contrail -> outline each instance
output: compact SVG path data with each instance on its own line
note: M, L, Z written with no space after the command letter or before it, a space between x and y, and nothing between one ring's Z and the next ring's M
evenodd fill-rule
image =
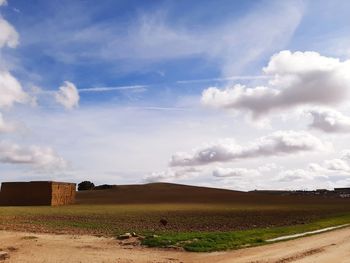
M182 80L175 82L179 84L198 83L205 82L218 81L237 80L263 79L269 79L270 77L271 76L261 75L248 75L244 76L235 76L219 78L198 79L186 80Z
M112 86L84 88L79 88L78 91L80 93L99 92L120 91L131 91L133 90L146 91L148 87L163 85L161 84L145 84L141 85L137 85L117 86ZM235 76L219 78L198 79L184 80L180 80L172 83L179 84L185 84L198 83L216 81L239 80L246 80L263 79L267 79L271 78L270 76L262 75L244 75L240 76ZM53 94L56 92L52 90L39 90L41 91L36 91L31 93L42 94Z
M261 75L245 75L241 76L235 76L219 78L198 79L186 80L181 80L174 82L177 84L182 84L199 83L204 82L219 81L236 80L265 79L269 79L270 77L271 76ZM141 90L151 86L158 86L162 84L155 84L149 85L151 84L147 85L134 85L126 86L104 87L100 87L86 88L78 89L79 92L103 92L113 91L134 90Z
M127 107L130 109L134 109L138 110L139 109L146 110L163 111L186 111L191 110L190 108L176 107L165 107L149 106L142 106L138 107Z
M145 89L150 85L132 85L130 86L124 86L106 87L100 87L86 88L78 89L79 92L98 92L115 91L132 90L138 90Z

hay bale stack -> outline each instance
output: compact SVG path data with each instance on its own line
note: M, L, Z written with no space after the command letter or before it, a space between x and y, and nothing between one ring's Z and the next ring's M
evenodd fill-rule
M0 198L0 205L13 206L23 206L46 205L55 206L62 205L71 204L75 202L75 193L76 185L73 183L69 183L46 181L33 181L29 182L6 182L2 183L1 187Z

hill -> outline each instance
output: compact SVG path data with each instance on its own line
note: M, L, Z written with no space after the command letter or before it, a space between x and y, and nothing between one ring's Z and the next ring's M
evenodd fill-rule
M175 184L167 183L149 183L151 184L135 185L115 185L112 189L83 191L77 192L76 199L76 204L129 204L172 203L237 203L242 204L246 203L253 204L265 204L269 203L273 204L284 203L289 203L314 201L318 200L322 202L326 201L324 198L299 196L283 196L281 195L275 196L264 193L254 192L245 192L223 189Z
M151 184L135 185L117 185L110 189L100 190L81 191L77 192L76 203L81 204L126 204L149 203L212 203L217 201L221 202L229 202L239 197L246 195L246 193L237 191L194 186L166 183L149 183Z

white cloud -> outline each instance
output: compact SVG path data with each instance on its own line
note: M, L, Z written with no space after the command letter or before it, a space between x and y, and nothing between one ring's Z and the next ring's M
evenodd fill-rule
M274 170L281 169L282 167L278 165L277 165L274 163L268 163L266 164L265 164L261 166L260 166L257 168L259 172L270 172Z
M238 168L228 168L218 167L214 169L212 174L213 174L214 177L239 177L254 176L258 176L260 175L260 171L257 169Z
M193 167L189 168L176 170L171 168L164 171L157 172L153 172L150 174L145 176L143 179L146 182L157 182L172 181L176 179L178 179L185 178L190 176L192 177L202 171Z
M319 129L320 130L329 133L349 133L350 131L350 118L335 110L329 109L324 109L318 108L316 109L308 110L307 113L311 115L312 119L312 123L310 125L311 128Z
M317 163L309 163L308 167L310 171L318 173L322 172L323 173L328 172L328 170L321 165Z
M4 163L17 164L27 164L31 165L35 168L40 169L60 169L65 168L67 164L65 160L59 156L49 147L42 147L34 145L26 147L19 146L19 145L3 141L0 141L0 162Z
M45 171L53 169L55 170L65 168L67 164L64 159L59 156L49 147L41 147L36 145L26 146L21 146L17 144L4 141L0 141L0 163L9 164L25 164L30 165L34 168L40 170L45 170ZM24 92L20 83L10 72L2 68L0 70L0 108L8 108L12 106L16 103L32 103L35 101L25 92ZM0 16L0 48L6 47L15 48L19 42L19 35L12 25L2 18ZM10 132L16 130L16 124L6 122L0 112L0 132ZM8 1L0 0L0 6L7 4Z
M260 80L269 79L269 77L264 75L238 75L234 76L230 76L218 78L211 78L199 79L181 80L176 81L176 83L181 84L190 84L194 83L211 82L215 81L218 82L224 82L236 80Z
M316 52L293 52L286 50L278 53L272 56L268 65L263 70L265 74L273 76L269 86L263 86L251 88L241 85L237 85L223 89L211 87L203 91L201 100L204 105L227 109L248 111L252 114L253 118L258 118L272 111L292 108L304 105L335 105L347 100L349 96L350 84L350 59L342 62L334 58L322 56Z
M341 155L341 159L349 161L350 159L350 150L348 149L344 149L343 151L342 149Z
M12 123L10 123L4 120L3 116L0 112L0 133L7 132L12 132L16 130L16 125L15 125Z
M328 174L339 175L339 173L344 174L350 174L350 166L348 162L348 159L344 158L344 154L341 159L338 158L326 160L323 161L322 164L314 163L310 163L309 166L309 170L316 173L321 174Z
M286 131L278 131L268 136L262 137L251 144L247 146L243 147L239 145L232 140L223 140L196 150L191 153L177 153L172 156L170 163L171 166L180 166L203 165L215 162L224 162L233 161L239 159L243 159L260 157L284 155L310 151L325 150L327 145L312 135L306 132Z
M317 178L320 179L328 179L328 176L321 174L316 173L310 170L299 169L296 169L292 170L287 170L279 173L279 174L277 177L278 181L285 182L305 181L306 180L313 180Z
M5 20L0 17L0 48L7 46L11 48L13 48L17 46L19 42L19 35L12 25L10 24Z
M230 186L234 189L251 190L255 189L266 190L274 190L281 189L279 190L287 189L285 190L308 189L313 190L316 188L333 188L332 177L325 173L319 173L310 169L287 169L284 167L272 165L274 170L269 172L261 170L260 167L254 168L233 168L231 173L231 168L223 169L216 174L218 181L216 181L216 185L220 185Z
M217 167L212 171L212 175L215 177L219 177L226 178L231 177L235 178L242 177L256 177L263 174L264 173L270 173L275 170L282 168L280 167L274 163L268 163L261 166L259 166L253 169L249 168L241 168L233 167L235 168L227 167Z
M56 101L61 104L67 109L71 109L75 107L78 107L80 97L77 89L75 85L69 81L65 81L63 85L59 87L59 91L56 92L55 97Z
M24 92L21 85L17 80L16 78L11 75L8 71L0 70L0 108L6 107L10 107L15 103L26 103L31 102L31 98Z
M350 172L350 168L349 164L345 161L341 159L330 159L332 160L328 160L324 161L324 167L329 170L332 171L337 171Z
M308 178L310 178L310 172L306 171L302 169L297 169L293 170L288 170L280 173L278 177L278 180L283 182L288 181L286 182L300 180L304 180Z
M49 146L56 150L61 156L70 161L71 166L67 168L77 171L69 180L78 180L86 178L87 173L98 183L115 183L116 178L111 175L104 175L104 171L114 171L122 177L118 183L133 183L143 181L143 176L158 171L163 171L167 169L169 157L173 153L181 149L190 149L204 141L211 141L219 137L226 137L232 132L229 125L230 119L227 115L222 119L215 116L199 115L195 112L164 111L146 110L141 107L127 107L114 104L87 105L73 112L43 107L14 107L5 117L12 117L19 123L24 123L27 132L22 136L20 134L6 135L20 145L40 144ZM35 171L24 174L18 171L18 177L27 180L36 180ZM21 171L21 165L1 165L2 169L15 170ZM173 180L176 181L185 181L190 183L191 176ZM45 181L45 176L39 178Z
M23 90L21 85L14 76L11 75L11 73L2 67L0 69L0 108L5 107L9 107L16 103L26 103L31 101L31 99ZM19 41L19 36L17 32L11 24L10 24L0 16L0 49L6 46L9 47L14 48L18 45ZM0 6L6 4L6 1L0 1Z

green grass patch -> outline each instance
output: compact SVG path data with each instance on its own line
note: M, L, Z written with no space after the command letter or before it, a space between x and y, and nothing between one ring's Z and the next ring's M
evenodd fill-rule
M182 248L188 251L197 252L208 252L241 248L248 246L256 246L266 243L265 240L275 238L280 236L296 234L339 225L350 223L350 214L346 214L339 216L320 220L307 224L290 226L284 227L264 228L240 231L224 232L182 232L180 233L160 232L155 235L147 235L142 244L151 247L170 247L174 246Z

